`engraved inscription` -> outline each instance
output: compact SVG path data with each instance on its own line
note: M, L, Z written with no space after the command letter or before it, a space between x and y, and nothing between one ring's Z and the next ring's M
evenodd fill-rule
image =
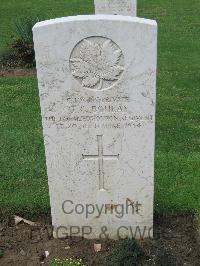
M115 44L112 40L102 37L91 37L83 40L76 45L71 54L70 61L70 65L73 77L81 83L82 87L89 89L96 90L102 90L111 88L121 77L124 70L124 57L122 51L117 44Z
M136 1L134 0L96 0L95 2L95 6L96 14L110 14L129 15L131 16L136 15Z
M141 112L133 113L131 110L130 106L133 101L130 97L122 94L114 97L91 97L73 96L69 94L62 97L62 102L65 102L65 104L62 108L62 114L56 116L52 108L49 113L44 116L45 123L49 126L53 125L57 127L58 130L67 129L72 129L76 128L82 130L90 128L95 129L112 129L131 128L138 129L143 128L154 122L155 115L151 113L139 113Z
M98 154L96 155L82 155L84 160L98 160L99 174L99 188L100 190L104 189L105 191L104 180L104 176L103 161L106 160L119 160L119 154L117 155L104 155L103 150L103 136L101 135L97 135L98 149Z

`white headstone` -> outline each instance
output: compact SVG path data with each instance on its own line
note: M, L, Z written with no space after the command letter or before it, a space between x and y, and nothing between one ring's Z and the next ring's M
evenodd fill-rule
M132 16L136 16L137 14L137 0L94 0L95 4L95 13L98 14L110 14L117 15Z
M72 233L89 238L109 237L115 239L128 236L138 238L152 236L153 216L154 172L155 107L156 84L157 25L155 21L132 17L108 15L93 15L62 18L38 23L33 28L43 128L50 195L52 218L55 237L63 237Z

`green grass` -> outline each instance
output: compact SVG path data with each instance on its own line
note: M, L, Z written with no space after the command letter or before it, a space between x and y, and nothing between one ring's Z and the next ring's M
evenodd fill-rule
M9 40L12 33L13 26L16 20L20 18L29 17L33 16L34 17L39 15L40 17L49 18L80 14L89 14L94 12L93 0L34 0L1 0L0 7L0 50L3 50L5 48L6 44Z
M53 259L50 263L49 265L52 266L86 266L86 265L83 261L82 259L77 259L68 258L64 259Z
M20 78L16 79L12 78L0 78L0 103L1 107L0 120L1 127L0 158L1 163L0 172L1 183L0 190L0 207L8 213L17 212L29 213L33 214L39 212L47 212L49 208L49 201L45 166L44 149L43 145L41 124L37 85L35 78Z
M157 19L159 27L158 54L157 110L156 140L155 211L159 213L166 212L176 212L195 211L200 214L200 90L200 19L200 0L195 0L138 0L139 16ZM26 214L30 215L47 212L49 208L49 202L41 124L38 94L36 79L32 78L0 78L0 156L0 175L1 179L0 194L0 208L10 213ZM0 46L3 47L11 31L11 22L15 17L30 14L38 14L40 10L62 16L83 13L89 13L93 11L92 1L63 1L43 1L1 0L0 23L4 38L1 42Z

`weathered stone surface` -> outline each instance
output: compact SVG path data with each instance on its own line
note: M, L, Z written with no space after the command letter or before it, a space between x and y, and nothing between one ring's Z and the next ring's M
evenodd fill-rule
M153 218L154 162L156 78L157 25L155 21L131 17L108 15L98 15L94 16L81 16L64 18L41 22L35 25L33 30L36 56L43 128L53 224L55 237L60 237L70 233L70 229L79 234L88 233L85 237L92 238L105 237L100 230L107 228L106 234L111 238L132 237L136 233L136 237L140 238L140 232L146 237L152 234Z
M95 0L95 13L98 14L108 14L119 15L132 16L136 16L137 14L137 0Z

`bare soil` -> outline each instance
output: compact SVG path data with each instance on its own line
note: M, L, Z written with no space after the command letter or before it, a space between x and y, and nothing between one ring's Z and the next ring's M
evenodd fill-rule
M33 68L29 69L21 68L15 68L11 69L0 69L0 77L15 77L32 76L36 76L36 70Z
M95 253L94 248L94 243L99 243L99 241L77 238L61 240L62 239L53 239L52 234L52 230L50 218L48 217L41 219L40 217L37 228L23 223L14 226L14 218L7 219L0 223L0 265L30 266L41 265L49 265L49 262L54 258L81 258L90 265L105 265L104 262L105 257L110 253L117 243L117 241L102 241L102 248L101 252ZM149 254L153 261L161 249L163 247L174 256L176 257L177 265L184 266L182 265L196 266L200 266L200 245L199 236L197 228L197 220L193 214L177 216L173 215L156 217L154 223L154 240L147 240L139 242L144 249L147 254ZM45 259L45 250L50 253L49 257ZM172 264L168 263L167 266Z

